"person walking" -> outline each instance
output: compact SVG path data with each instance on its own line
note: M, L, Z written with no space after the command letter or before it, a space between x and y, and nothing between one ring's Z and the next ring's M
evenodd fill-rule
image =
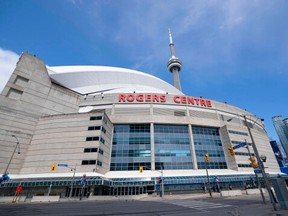
M18 198L20 198L20 195L23 189L22 184L21 186L21 182L17 187L15 193L15 195L12 201L12 203L16 203L18 199L19 202Z

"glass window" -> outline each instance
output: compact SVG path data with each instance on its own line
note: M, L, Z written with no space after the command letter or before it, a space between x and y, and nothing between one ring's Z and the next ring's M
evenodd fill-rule
M96 164L96 160L82 160L82 165L95 165Z
M243 167L245 168L249 168L253 166L250 164L238 164L238 167L244 168Z
M100 142L103 144L105 144L105 140L101 137L100 138Z
M98 148L84 148L84 153L97 152Z
M248 136L248 133L238 131L230 130L227 132L234 134L243 135L244 136Z
M154 127L155 156L155 170L168 169L193 169L192 162L191 151L188 127L187 125L169 125L155 124Z
M90 120L102 120L102 116L92 116L91 115Z
M102 129L101 129L103 133L106 133L106 131L105 127L102 126Z
M227 169L227 166L221 140L220 138L219 129L217 128L208 127L192 126L192 130L195 149L197 161L198 169L206 169L205 154L208 153L210 158L210 159L208 163L207 162L208 169Z
M113 138L113 143L111 157L111 161L110 170L138 170L139 166L143 166L151 170L151 156L150 133L150 124L123 124L121 125L114 125Z
M242 152L235 152L235 155L246 156L251 156L249 154L249 153ZM253 156L255 156L255 154L254 153L250 153L252 157Z
M97 159L97 164L98 166L102 166L102 162L98 160Z
M98 141L99 139L99 137L86 137L86 141Z
M91 152L97 152L98 150L98 148L91 148Z
M101 126L90 126L89 125L88 130L100 130L101 128Z

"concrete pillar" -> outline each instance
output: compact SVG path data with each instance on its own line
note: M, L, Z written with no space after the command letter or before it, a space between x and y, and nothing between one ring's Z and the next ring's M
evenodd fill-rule
M179 75L179 71L177 67L173 67L172 69L173 79L174 87L181 91L182 91L180 81Z
M155 151L154 136L154 123L150 123L150 134L151 150L151 170L155 170Z
M113 103L112 108L111 115L115 115L115 103Z
M198 169L196 154L194 142L192 130L191 124L188 125L188 126L190 141L191 149L191 153L193 165L193 169Z
M95 186L90 186L90 196L94 196Z

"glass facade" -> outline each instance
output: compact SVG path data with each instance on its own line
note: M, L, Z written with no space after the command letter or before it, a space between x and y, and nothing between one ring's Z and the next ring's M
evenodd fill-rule
M113 144L112 149L110 171L130 170L139 170L139 166L144 166L144 168L151 169L151 156L150 133L150 124L125 124L121 125L114 125L113 140Z
M110 171L118 171L139 170L139 166L144 166L144 169L151 169L151 137L150 124L123 124L114 126ZM155 169L158 170L164 169L169 170L193 169L192 153L189 134L188 125L174 125L154 124L154 139L155 161ZM199 169L205 169L206 165L205 158L205 154L208 153L210 158L208 165L208 169L227 169L227 166L218 128L194 126L192 128L197 164Z
M204 127L196 126L192 126L192 130L194 143L195 147L198 169L205 169L205 154L208 153L210 158L209 162L207 163L208 169L227 169L227 166L221 140L220 137L219 130L218 128Z
M191 149L188 129L188 125L160 125L154 124L154 132L155 154L155 169L160 170L162 165L162 169L191 169L193 168L192 164Z
M279 116L272 117L273 124L274 126L281 143L283 148L284 148L286 155L288 155L288 124L286 118L285 121L281 115Z

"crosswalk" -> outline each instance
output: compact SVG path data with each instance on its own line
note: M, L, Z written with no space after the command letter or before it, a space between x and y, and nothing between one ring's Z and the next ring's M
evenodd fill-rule
M231 206L231 205L220 204L218 203L213 203L201 201L185 199L181 199L183 200L173 200L167 201L169 200L165 201L168 202L172 204L184 207L198 210L203 211L213 211L213 209L220 208L232 207Z

